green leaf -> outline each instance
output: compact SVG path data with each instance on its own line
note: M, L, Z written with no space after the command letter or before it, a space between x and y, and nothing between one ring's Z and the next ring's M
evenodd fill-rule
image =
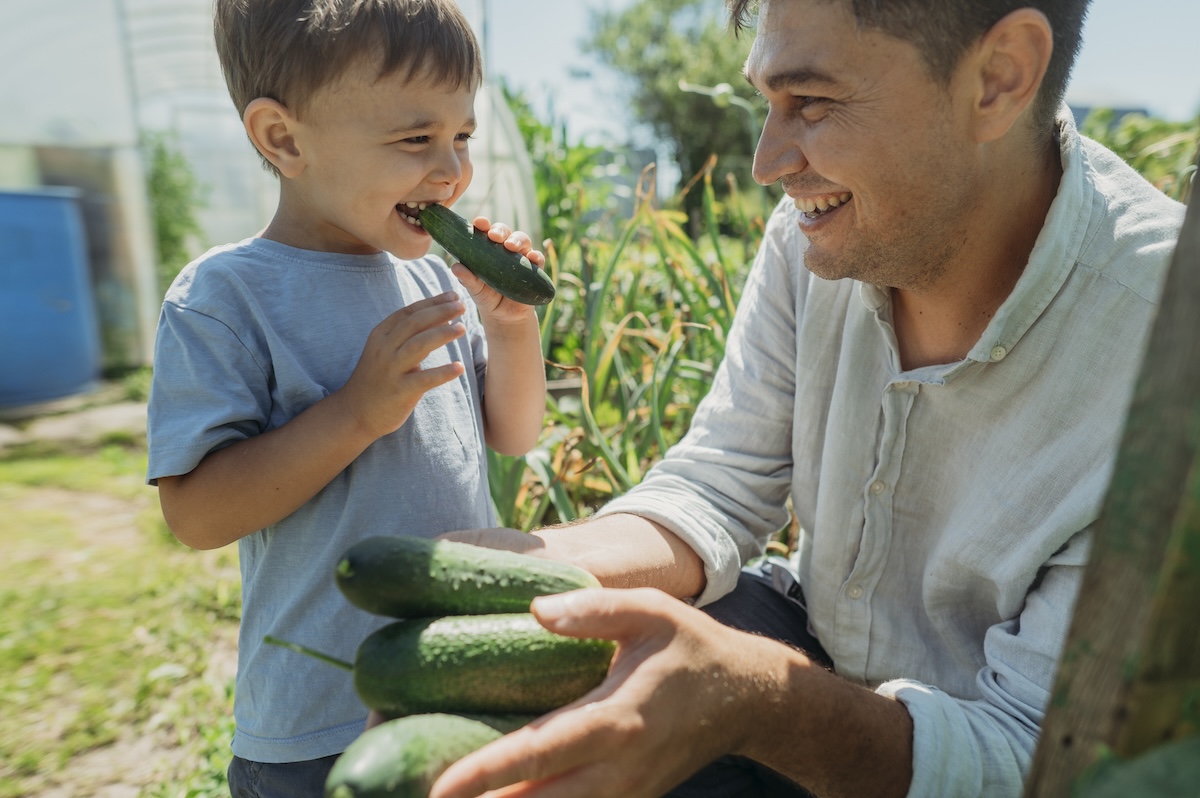
M1161 745L1140 756L1126 760L1111 758L1100 761L1081 776L1073 793L1073 798L1129 798L1134 795L1140 798L1195 798L1200 795L1200 737L1192 737Z

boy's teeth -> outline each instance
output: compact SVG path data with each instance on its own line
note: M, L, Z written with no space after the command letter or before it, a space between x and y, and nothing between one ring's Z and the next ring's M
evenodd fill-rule
M427 207L428 203L405 202L397 206L397 210L402 210L402 213L410 223L418 227L422 227L418 214L419 210Z

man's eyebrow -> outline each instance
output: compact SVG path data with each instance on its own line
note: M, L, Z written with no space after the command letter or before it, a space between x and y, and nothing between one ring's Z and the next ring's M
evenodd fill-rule
M838 81L827 73L816 68L802 67L795 69L772 73L764 81L766 88L772 91L779 91L785 89L816 84L825 85L837 85ZM746 74L746 78L752 85L756 85L752 75Z

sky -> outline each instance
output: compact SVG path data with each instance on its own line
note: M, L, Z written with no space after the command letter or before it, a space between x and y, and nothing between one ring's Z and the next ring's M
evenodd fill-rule
M504 77L510 86L523 90L540 114L552 109L557 119L566 119L570 137L601 143L606 139L625 142L629 126L620 90L620 80L582 52L578 42L589 33L589 9L626 7L632 0L480 0L488 7L485 41L490 73ZM1067 95L1072 104L1144 108L1157 116L1173 120L1190 120L1200 109L1200 58L1195 43L1200 26L1200 3L1195 0L1140 0L1135 4L1119 0L1093 0L1084 32L1084 42Z

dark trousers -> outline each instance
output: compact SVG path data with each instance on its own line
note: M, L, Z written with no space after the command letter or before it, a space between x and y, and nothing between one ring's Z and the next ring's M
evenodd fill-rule
M316 760L286 763L261 763L234 757L227 772L231 798L325 798L324 784L337 758L337 754Z
M785 572L774 572L768 563L761 566L745 568L740 575L738 585L732 593L702 609L714 618L731 627L777 639L805 651L814 661L829 667L832 663L818 641L807 630L807 612L799 585ZM727 756L716 760L670 792L666 798L813 798L809 792L783 776L757 763L741 757Z

